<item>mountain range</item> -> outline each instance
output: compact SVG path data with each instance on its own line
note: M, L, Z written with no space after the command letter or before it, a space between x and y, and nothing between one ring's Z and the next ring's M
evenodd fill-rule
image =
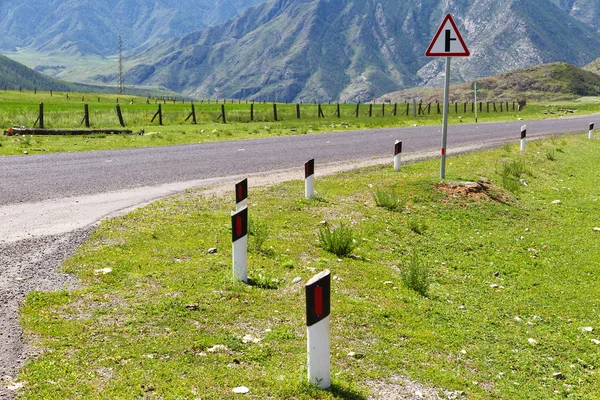
M211 26L233 17L243 10L265 0L34 0L0 1L0 49L7 51L17 48L25 48L47 55L115 55L118 51L118 35L122 36L125 50L143 49L166 38L176 37Z
M424 52L445 14L451 12L472 54L469 58L456 58L453 62L452 78L456 83L544 63L560 61L582 66L600 56L600 0L416 0L412 2L400 2L396 0L212 0L150 0L37 0L47 6L34 21L32 30L19 38L19 23L39 8L24 0L0 4L1 27L0 44L3 48L24 46L45 54L91 53L105 56L115 53L117 31L126 37L129 61L125 78L126 84L165 88L194 97L241 98L280 101L369 101L386 93L416 86L440 86L444 76L442 59L425 57ZM114 73L95 76L95 83L114 83Z

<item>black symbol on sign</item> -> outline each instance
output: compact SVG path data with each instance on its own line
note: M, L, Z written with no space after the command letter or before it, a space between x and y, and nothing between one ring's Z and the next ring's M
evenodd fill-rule
M451 50L451 42L457 40L457 38L452 38L452 31L448 29L449 30L445 30L445 52L450 52Z

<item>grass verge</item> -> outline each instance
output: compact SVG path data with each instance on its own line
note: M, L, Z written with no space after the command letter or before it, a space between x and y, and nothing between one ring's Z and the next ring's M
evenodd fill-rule
M24 399L85 398L232 398L235 386L249 387L247 398L365 399L395 377L404 376L431 387L463 392L468 399L504 399L599 398L600 386L597 370L600 364L598 301L600 294L600 234L593 229L598 226L600 143L579 136L532 142L524 155L515 146L448 159L448 180L439 181L437 160L404 166L400 174L390 167L376 167L318 180L317 187L327 193L327 202L308 202L303 199L303 182L297 181L256 190L250 194L250 215L268 226L269 233L260 247L249 252L249 276L256 285L231 282L230 211L235 207L233 197L209 197L193 191L157 202L123 217L104 222L64 268L82 279L77 290L30 294L23 305L21 319L27 336L40 351L24 368L19 380L27 382L20 395ZM332 391L318 391L306 384L306 349L303 282L324 269L332 270ZM351 257L339 259L322 248L317 235L322 221L351 228L358 243ZM406 210L400 214L375 205L370 183L402 195ZM502 188L504 167L517 160L524 164L516 172L529 171L518 192ZM427 297L401 283L412 265L426 267ZM546 158L547 150L559 146L553 161ZM218 248L217 254L208 254L208 248Z

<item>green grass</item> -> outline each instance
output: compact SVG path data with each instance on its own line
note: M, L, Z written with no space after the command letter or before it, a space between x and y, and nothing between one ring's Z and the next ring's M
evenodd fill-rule
M373 117L367 117L368 105L362 105L358 119L354 114L357 105L346 104L341 106L341 118L335 114L336 105L322 105L326 119L318 119L317 105L302 105L300 121L296 117L294 104L278 104L278 121L273 120L273 104L254 104L254 122L250 122L250 105L227 102L226 106L227 124L220 122L221 106L213 99L209 105L206 100L195 104L198 124L194 125L189 121L185 121L191 110L190 102L162 104L164 126L159 126L157 120L150 122L158 107L153 99L149 105L146 98L127 96L69 93L70 101L66 93L26 92L0 91L0 127L23 126L32 128L38 116L39 103L43 102L45 106L45 127L52 129L82 129L83 103L89 103L91 127L101 129L121 129L115 109L117 97L122 110L127 129L137 132L144 130L146 135L33 136L24 144L19 137L0 136L0 155L15 155L32 154L160 146L307 134L332 131L358 130L375 128L441 124L441 118L434 104L429 114L416 117L402 115L406 110L405 104L398 104L398 117L391 116L393 105L386 105L384 117L381 103L373 106ZM578 115L600 112L600 103L589 98L585 100L554 103L529 104L523 112L479 112L479 122L513 121L519 118L528 119L556 118L565 114L557 111L562 108L576 109ZM450 124L474 123L474 116L469 106L466 114L461 105L456 113L454 106L450 106Z
M389 164L321 179L318 186L327 193L327 202L304 201L302 180L254 190L250 194L253 217L268 225L269 234L262 246L270 252L250 252L248 273L254 285L232 282L230 218L234 206L232 197L208 197L193 191L154 203L125 216L104 222L64 268L82 281L76 290L30 294L22 306L21 321L28 339L40 353L26 364L19 379L27 383L20 396L24 399L84 398L233 398L232 389L243 385L251 389L246 398L365 399L390 377L405 376L429 386L466 392L468 399L600 399L600 349L591 339L599 339L598 310L600 267L600 236L592 229L598 226L600 142L576 136L532 142L523 155L515 147L448 158L448 181L476 181L484 176L497 186L489 195L466 196L439 191L438 160L406 165L399 174ZM333 391L319 391L306 384L306 345L303 282L324 269L332 270L331 358ZM318 233L322 221L351 228L357 245L351 257L339 259L321 247ZM502 188L502 164L518 159L531 174L516 195ZM406 212L398 213L376 206L368 183L393 189L406 200ZM427 266L426 297L401 282L413 265ZM563 152L552 161L544 155L560 141ZM109 274L94 272L109 267ZM219 254L206 254L214 246ZM560 371L565 379L552 377ZM580 328L595 327L591 333ZM303 283L291 283L300 276Z

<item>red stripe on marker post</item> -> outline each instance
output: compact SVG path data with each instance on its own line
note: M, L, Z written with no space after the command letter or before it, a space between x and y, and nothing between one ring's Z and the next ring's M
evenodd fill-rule
M240 210L247 205L248 189L248 180L246 179L236 184L235 191L236 189L236 210L238 211Z
M394 155L397 155L402 153L402 141L397 141L395 145L395 151Z
M307 178L313 175L314 175L314 159L312 159L305 163L305 178Z
M240 211L232 215L232 241L234 243L243 237L247 235L248 219L248 210L249 209L245 208Z
M321 286L317 286L314 290L314 297L315 295L314 304L314 312L316 316L321 316L323 313L323 289Z

